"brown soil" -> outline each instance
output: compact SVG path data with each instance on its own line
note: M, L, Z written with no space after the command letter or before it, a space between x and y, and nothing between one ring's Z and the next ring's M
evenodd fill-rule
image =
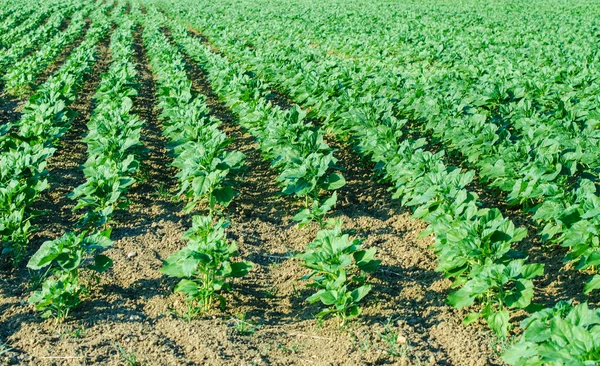
M307 272L290 255L301 250L314 238L316 227L299 228L290 220L300 207L295 199L278 196L279 189L274 182L276 174L261 157L253 138L237 125L235 116L214 96L202 70L189 63L188 71L194 80L194 88L206 95L213 114L223 121L223 130L235 140L231 147L246 154L248 168L238 187L240 194L226 211L232 224L228 232L231 238L238 241L242 258L256 264L248 276L235 282L225 311L215 310L210 314L189 322L174 315L172 310L184 311L184 298L171 292L175 281L160 274L161 261L184 245L181 235L190 225L190 216L182 213L183 203L171 200L176 184L156 111L155 86L137 31L135 48L140 76L140 92L135 101L137 113L146 121L144 132L144 163L140 175L141 181L129 191L130 207L116 216L113 230L114 247L106 252L116 263L97 285L91 284L90 296L60 327L42 319L25 300L30 293L27 270L3 273L0 282L0 341L14 349L0 356L2 362L38 365L125 364L125 359L119 348L134 356L139 365L287 365L291 364L344 365L370 364L485 365L499 363L490 346L491 338L483 325L461 326L465 312L453 310L443 302L451 283L435 271L435 257L427 248L433 241L431 237L418 238L425 227L391 199L386 187L371 181L372 172L369 166L360 162L346 145L337 145L348 183L341 191L335 214L355 236L363 238L365 247L377 247L383 265L371 278L374 288L367 301L360 319L341 329L335 319L318 322L313 317L320 307L304 302L309 293L300 277ZM44 218L35 244L61 234L73 225L68 202L61 199L82 177L77 167L84 159L85 147L78 142L83 132L74 126L72 138L65 136L65 142L51 163L51 175L59 177L46 200L57 211L56 218ZM241 314L256 327L251 335L239 334ZM394 334L389 345L382 337L387 321Z
M0 126L1 126L7 123L13 123L17 121L21 118L21 111L27 100L24 98L17 98L12 96L4 91L4 84L3 81L0 85Z

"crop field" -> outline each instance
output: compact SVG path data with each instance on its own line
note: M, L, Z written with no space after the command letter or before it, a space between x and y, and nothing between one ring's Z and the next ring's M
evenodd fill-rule
M0 0L0 365L557 365L600 365L600 2L577 0L320 0L47 0Z

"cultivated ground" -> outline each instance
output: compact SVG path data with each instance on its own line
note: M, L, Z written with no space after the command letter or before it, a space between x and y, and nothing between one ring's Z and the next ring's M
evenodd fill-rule
M445 304L451 282L435 271L435 256L427 247L433 243L433 237L419 237L426 226L393 200L387 188L372 180L372 168L345 145L335 141L328 142L337 148L348 184L338 193L341 198L333 216L342 220L355 237L363 238L366 247L376 247L383 266L373 276L374 288L359 319L340 329L335 319L318 322L313 318L318 308L305 302L308 293L301 278L306 272L291 255L301 249L315 237L316 227L299 229L291 219L300 207L293 199L280 196L275 180L276 174L262 158L252 137L237 125L235 116L215 97L202 71L188 60L189 72L198 91L207 95L214 115L223 121L226 133L235 140L231 147L246 154L248 169L239 188L240 195L225 212L232 224L227 234L238 242L243 259L256 264L248 276L236 281L234 295L228 295L227 311L215 310L206 316L188 321L176 315L185 310L184 298L171 292L176 281L160 274L161 262L185 244L180 237L190 225L192 214L182 214L185 203L172 199L175 189L174 174L156 111L155 85L138 29L135 47L141 86L135 110L146 122L143 139L146 149L138 183L127 193L131 203L128 210L117 213L113 227L114 247L106 253L114 260L114 267L96 283L90 280L90 297L62 325L42 319L26 301L36 280L26 269L0 271L0 339L10 350L0 356L0 363L41 365L126 364L128 358L144 365L353 365L363 364L438 365L488 365L502 363L495 352L503 348L482 323L464 327L461 322L467 311L458 311ZM58 237L74 225L76 217L71 210L75 203L65 196L84 180L80 166L86 159L85 145L81 142L93 107L92 97L110 58L105 40L99 48L100 58L73 108L79 115L49 163L51 185L35 208L51 212L36 221L39 231L32 242L32 253L44 241ZM539 283L543 285L537 302L551 304L560 298L576 298L584 276L560 270L561 252L540 252L538 243L525 241L532 255L554 267ZM17 118L22 101L4 98L1 119ZM527 225L527 218L515 213L516 219Z

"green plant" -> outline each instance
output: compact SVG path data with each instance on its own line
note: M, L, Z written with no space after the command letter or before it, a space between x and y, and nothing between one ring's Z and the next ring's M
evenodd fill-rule
M291 354L296 354L300 353L305 346L305 342L301 343L295 342L290 346L289 346L282 344L278 344L278 348L286 353Z
M502 359L510 365L523 366L562 365L597 365L600 358L600 311L596 309L590 309L586 302L573 307L570 302L561 301L553 308L541 310L523 321L520 326L525 329L519 340L503 354Z
M88 179L85 183L75 188L69 197L78 200L74 210L85 208L87 209L86 213L81 220L83 225L88 228L92 228L106 226L116 207L117 208L124 208L128 205L123 199L122 193L126 191L135 181L130 175L137 170L139 164L135 159L133 155L129 155L124 161L115 161L106 157L97 156L96 158L88 160L84 166L84 173Z
M78 339L83 338L87 336L87 331L85 327L84 326L80 326L70 330L68 329L63 330L57 332L61 339L65 337L69 337L74 339Z
M229 224L222 219L215 225L211 224L212 216L194 216L192 226L183 236L189 242L183 249L172 255L164 262L161 272L172 277L182 278L173 291L183 293L187 296L189 308L195 311L199 309L200 313L209 311L215 299L219 301L221 308L225 307L226 301L221 292L229 291L231 286L228 280L232 278L239 278L245 276L252 267L251 262L230 262L233 258L239 255L236 243L227 241L224 230Z
M110 239L110 230L88 236L86 232L79 234L70 232L55 240L44 242L40 248L32 257L28 263L28 269L39 270L50 266L50 277L46 278L42 284L42 288L34 292L29 299L29 303L34 304L37 311L41 311L44 318L52 317L56 318L57 322L62 321L68 315L70 310L78 306L81 301L81 297L87 293L87 289L80 281L80 270L84 268L96 273L102 273L112 266L112 260L106 256L97 253L113 245Z
M392 319L388 319L384 326L384 331L378 334L386 345L386 351L389 356L394 357L405 357L410 347L407 343L405 338L398 331L393 328Z
M240 313L235 316L237 317L232 317L233 326L237 333L243 336L249 336L253 335L256 330L257 326L253 324L246 320L246 313Z
M534 293L531 279L543 274L544 266L540 264L526 264L524 259L510 261L508 264L495 263L491 260L487 260L483 266L474 266L471 272L471 278L458 290L450 294L447 299L448 303L458 309L473 304L476 300L480 302L482 306L481 312L472 312L464 319L463 324L469 324L480 318L484 319L495 333L503 338L507 337L510 324L510 309L524 309L530 306Z
M126 351L120 344L114 343L113 342L113 346L129 366L136 366L137 364L136 358L135 354L131 351Z
M11 76L5 74L8 83L18 88L21 77L26 77L26 85L36 73L43 71L35 68L49 61L49 57L68 45L84 29L85 19L88 15L92 23L80 45L71 52L60 68L46 82L42 83L23 107L21 118L17 121L4 123L0 128L0 208L0 239L2 247L2 256L10 260L14 267L24 259L31 233L35 229L31 224L31 219L40 214L30 206L44 189L48 189L46 163L55 151L53 145L69 128L70 123L75 115L68 107L74 102L86 76L91 70L95 59L96 45L109 32L112 19L105 14L113 6L106 4L101 6L88 6L85 10L74 15L65 34L60 32L34 56L20 60L12 69ZM21 75L19 70L26 71L33 67L34 72ZM120 11L116 11L113 16L118 16ZM1 69L7 65L1 62Z
M301 261L301 265L312 270L310 274L301 278L305 281L312 278L313 282L307 286L318 291L306 299L311 303L320 302L327 307L315 316L320 319L330 314L337 316L343 325L350 319L357 317L362 312L358 304L371 290L371 285L366 284L366 274L377 269L380 261L374 259L376 248L363 250L359 239L350 240L348 235L342 233L341 221L337 221L331 229L325 229L318 232L315 240L307 246L306 252L296 255Z
M9 344L5 342L6 343L0 343L0 355L7 353L13 349L7 345Z

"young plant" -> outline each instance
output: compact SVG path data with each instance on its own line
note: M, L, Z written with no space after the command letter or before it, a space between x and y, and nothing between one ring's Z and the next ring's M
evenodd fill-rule
M386 345L386 353L391 357L405 357L410 347L407 343L406 338L402 336L400 332L393 327L392 319L388 319L384 325L384 331L378 334Z
M297 256L302 261L301 265L312 270L310 274L301 279L306 280L313 278L313 282L307 286L318 291L307 298L307 302L314 303L319 301L326 307L317 314L317 318L321 319L330 314L337 316L343 325L349 320L358 316L361 311L359 303L371 290L371 285L366 284L366 273L376 270L381 261L374 259L376 248L362 249L360 240L355 239L351 240L348 235L342 233L341 222L337 221L332 228L319 231L315 240L308 245L308 251Z
M81 219L82 224L86 227L92 228L106 226L116 207L117 208L125 208L127 203L124 199L124 194L127 190L135 181L130 175L138 169L139 164L135 159L134 155L129 155L124 161L116 161L106 157L98 156L87 161L84 166L84 174L88 178L86 182L77 187L68 195L72 200L77 200L77 204L73 210L86 209L86 213Z
M115 343L113 343L113 347L116 349L127 365L132 366L136 366L137 364L136 356L135 355L131 350L127 351L124 347L119 344Z
M112 266L112 260L106 256L97 253L113 245L110 239L110 230L88 236L86 232L79 234L70 232L53 241L46 241L32 257L27 266L32 269L37 270L49 267L50 277L45 279L40 290L35 291L29 299L29 304L35 304L35 309L42 312L42 318L55 317L58 323L68 316L70 310L78 306L81 301L81 296L87 294L87 289L80 281L80 270L85 268L97 273L102 273Z
M227 207L235 196L233 176L237 174L243 169L245 156L242 152L234 151L226 151L225 147L231 142L218 130L216 124L205 128L213 132L205 141L189 141L173 149L177 155L172 165L179 169L177 176L182 183L179 194L185 194L190 201L184 210L189 211L195 207L199 201L207 201L209 208L209 215L215 213L217 204L223 207Z
M337 161L328 145L323 142L323 135L318 131L307 130L300 134L298 141L291 141L289 147L285 148L273 165L283 169L277 180L283 187L283 193L305 198L305 208L296 215L293 219L303 226L313 221L318 222L321 229L325 228L326 224L325 217L337 201L336 190L344 186L346 182L344 177L339 173L331 171L341 169L336 165ZM326 191L333 191L333 195L323 201L321 197ZM293 111L292 115L300 113L299 111Z
M463 324L467 325L482 317L497 335L504 338L508 336L510 313L509 309L524 309L530 306L534 293L534 286L531 279L543 274L544 268L543 264L525 264L525 259L513 260L507 264L495 263L490 259L482 266L474 267L471 273L471 278L458 290L448 295L447 302L455 308L460 308L472 305L476 300L482 304L482 311L471 313L463 320Z
M246 320L246 313L240 313L235 316L237 317L232 317L231 320L233 322L233 326L239 335L244 336L250 336L254 334L256 330L257 326Z
M549 365L597 365L600 358L600 311L596 309L589 309L587 302L573 307L570 302L561 301L553 308L541 310L523 321L520 326L525 329L519 341L507 350L502 356L503 360L510 365L522 366Z
M224 229L230 225L221 219L216 225L211 224L212 216L194 216L192 227L184 234L184 238L188 241L188 245L168 258L160 271L168 276L182 278L173 291L184 293L187 297L189 309L197 313L204 313L210 310L215 299L219 301L221 308L225 308L226 300L220 293L231 290L229 279L243 277L248 273L252 266L251 262L231 262L231 259L239 255L236 243L227 241Z
M302 210L293 217L293 220L299 222L299 227L303 227L310 223L314 221L318 223L321 230L327 226L327 220L325 220L325 217L330 210L334 207L337 202L337 193L333 192L332 196L327 199L321 203L318 198L312 201L312 204L308 203L308 195L307 198L307 205L312 207L308 207Z

